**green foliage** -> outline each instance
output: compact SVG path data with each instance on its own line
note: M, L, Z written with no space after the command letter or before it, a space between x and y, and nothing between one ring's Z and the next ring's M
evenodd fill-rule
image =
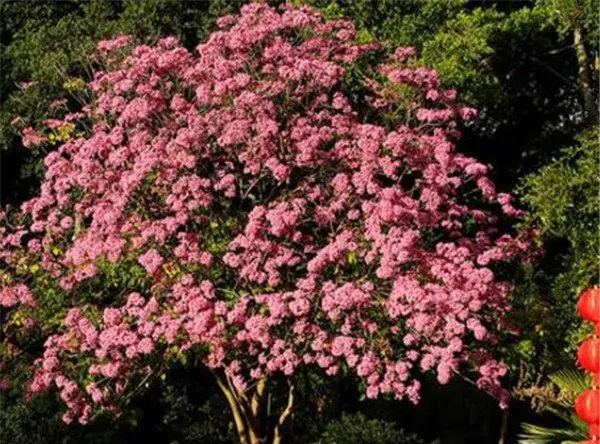
M524 179L522 187L523 199L532 209L532 215L540 225L544 234L569 238L575 250L581 251L583 256L590 258L595 257L598 250L597 219L599 209L598 196L598 167L597 163L600 131L598 127L585 130L578 138L579 145L564 150L558 159Z
M332 421L327 425L323 434L317 444L424 444L424 442L415 435L408 434L402 430L397 429L394 424L384 421L376 419L369 419L362 414L343 414L340 419Z
M568 365L582 339L590 331L590 327L582 322L576 311L576 303L582 290L594 284L598 277L600 243L598 217L600 213L598 165L598 155L600 148L598 127L585 130L578 138L579 143L575 146L565 149L555 161L523 179L520 191L523 200L530 208L529 224L540 229L540 238L546 245L546 253L543 259L533 266L526 266L523 280L517 288L513 299L521 314L522 337L535 347L535 353L523 356L525 362L529 361L531 374L555 371Z
M537 0L535 9L541 14L546 17L549 25L553 25L561 35L569 34L576 27L583 29L586 35L590 36L589 43L593 49L597 49L598 39L593 37L598 35L598 4L596 0Z
M197 368L188 371L183 367L177 366L169 372L161 386L155 388L154 392L158 399L157 417L158 421L154 426L156 433L160 435L163 441L170 444L223 443L233 443L237 441L237 436L231 424L231 414L226 401L218 390L214 389L211 375L207 372ZM141 403L138 415L149 426L148 421L152 421L144 411L144 405ZM204 384L198 384L198 379L204 380Z
M586 439L587 435L586 431L578 431L567 428L553 428L538 426L531 424L523 424L523 433L519 437L519 444L574 444L579 443Z
M500 80L491 73L490 58L496 53L492 45L492 38L498 31L505 16L496 10L475 9L472 13L462 12L455 17L447 21L441 31L436 33L423 44L422 61L436 69L446 85L460 89L463 95L462 99L470 103L481 104L481 100L488 95L498 101L502 99L503 94Z
M0 442L5 443L34 444L75 444L83 442L91 444L99 444L111 442L123 442L119 438L127 427L127 423L118 423L108 420L100 420L87 430L81 427L68 427L61 420L61 408L58 400L51 397L38 398L30 402L26 402L21 399L15 399L5 394L0 394Z
M454 17L465 8L468 0L416 0L404 2L393 0L357 0L353 1L309 0L308 3L320 8L330 17L346 16L352 19L360 29L367 29L375 35L397 46L413 46L420 49L425 41L442 27L445 21Z

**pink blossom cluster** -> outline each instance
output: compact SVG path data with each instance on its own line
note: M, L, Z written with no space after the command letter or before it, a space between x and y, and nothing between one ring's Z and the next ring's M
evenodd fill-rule
M24 284L17 284L15 285L3 285L0 289L0 306L7 307L12 307L21 304L32 307L35 307L36 303L33 295L29 288Z
M42 144L47 140L43 135L36 131L31 127L24 128L22 133L23 137L22 142L24 147L29 148L37 146Z
M98 44L99 59L108 58L111 67L97 72L89 86L95 100L83 111L94 127L84 136L69 140L45 158L46 174L39 194L20 208L29 222L0 234L0 257L9 269L16 269L22 254L38 259L70 306L63 329L48 333L44 354L34 362L35 373L29 388L31 394L57 387L69 410L64 419L86 422L95 407L115 409L128 381L149 374L178 354L196 353L210 369L226 371L241 391L250 381L279 372L290 376L302 366L311 366L331 375L346 367L362 381L368 398L386 394L418 402L421 372L433 372L442 385L467 368L478 368L478 386L504 399L500 379L507 370L491 353L507 326L509 285L494 273L495 264L511 260L530 248L527 239L498 230L498 219L519 216L507 194L498 194L487 176L489 168L455 151L460 122L474 117L474 111L457 104L455 92L441 89L436 72L414 65L412 49L402 48L364 74L369 113L390 119L364 119L347 87L349 67L375 46L353 44L354 26L345 20L326 20L308 7L275 9L260 2L243 7L240 15L221 18L220 28L192 54L172 38L124 51L132 41L124 36ZM142 269L145 283L142 290L102 288L111 264ZM13 306L26 290L2 289L2 305ZM82 301L81 291L98 284L101 296ZM401 105L406 118L394 119L390 112ZM413 90L410 99L401 96L401 87Z

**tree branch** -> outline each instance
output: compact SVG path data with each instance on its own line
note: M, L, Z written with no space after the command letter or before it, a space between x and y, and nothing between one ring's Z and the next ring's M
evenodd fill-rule
M251 410L256 419L260 413L260 409L262 404L263 396L266 384L266 380L263 378L258 381L258 382L254 393L252 397L251 404Z
M281 431L281 427L289 415L292 413L294 400L294 392L295 388L294 384L290 382L288 394L288 400L287 404L285 408L280 415L277 423L274 429L274 433L273 444L280 444L282 439Z
M237 402L236 397L232 391L228 386L223 380L220 375L215 372L214 373L215 378L219 387L225 396L228 402L233 415L236 427L241 444L249 444L248 432L244 419Z
M245 393L237 389L227 374L225 374L226 380L231 394L236 403L239 413L243 420L246 426L247 436L250 444L258 443L262 442L260 418L253 408L253 404L256 403L256 412L258 412L260 401L256 396L256 390L251 402L248 398ZM261 389L261 395L264 388L264 380ZM257 391L259 388L258 384L256 389Z

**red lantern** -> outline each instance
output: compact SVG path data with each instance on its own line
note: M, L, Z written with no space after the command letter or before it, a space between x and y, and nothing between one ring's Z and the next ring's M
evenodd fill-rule
M596 424L600 423L600 389L596 388L597 389L589 389L583 392L575 401L575 409L578 416L585 422L589 424Z
M585 290L581 295L578 304L578 308L579 312L583 318L591 322L596 323L600 322L600 288L596 287L594 288Z
M600 370L600 338L590 338L581 343L577 354L579 363L583 368L592 373L598 373Z

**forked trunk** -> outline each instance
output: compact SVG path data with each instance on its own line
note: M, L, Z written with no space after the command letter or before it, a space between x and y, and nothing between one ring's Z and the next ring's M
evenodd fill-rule
M294 385L290 382L286 406L275 419L269 417L265 411L265 398L266 379L259 380L251 390L244 392L238 390L227 376L214 373L217 383L227 400L231 410L238 435L241 444L282 444L282 426L293 410L294 398Z

